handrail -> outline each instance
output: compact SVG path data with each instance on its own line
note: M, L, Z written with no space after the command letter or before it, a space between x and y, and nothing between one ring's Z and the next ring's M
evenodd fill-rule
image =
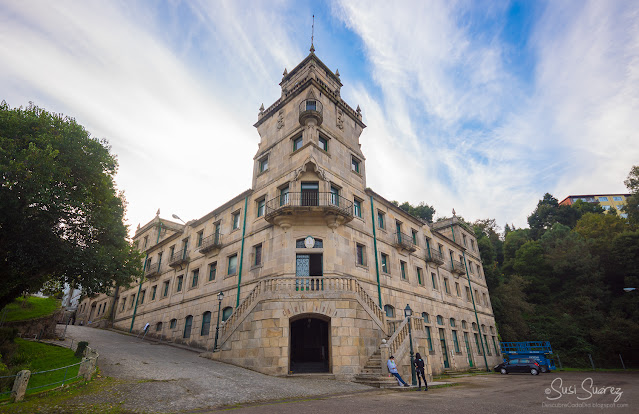
M148 266L145 272L145 276L148 276L152 274L159 273L160 269L161 262L157 262Z
M451 260L451 270L452 272L456 272L461 274L465 273L464 264L463 266L462 262L452 259Z
M396 232L395 235L395 241L397 244L406 246L409 248L415 248L416 246L414 242L412 237L404 233L400 232Z
M200 250L206 250L212 247L216 246L220 246L222 243L222 234L219 232L215 232L209 236L205 237L202 241L201 245L197 248Z
M396 355L397 351L404 341L409 335L408 324L407 325L408 318L405 318L399 326L395 331L395 332L387 342L389 347L389 351L391 355Z
M444 263L444 259L442 253L439 252L439 251L432 248L429 248L426 253L427 253L426 257L426 261L430 261L443 264Z
M265 210L267 215L284 208L291 207L309 208L316 207L328 207L349 216L353 216L353 202L337 194L329 192L292 192L275 197L265 203Z
M171 255L169 259L169 263L172 263L183 260L187 260L189 257L189 251L185 248L183 249L178 251L174 251L172 255Z

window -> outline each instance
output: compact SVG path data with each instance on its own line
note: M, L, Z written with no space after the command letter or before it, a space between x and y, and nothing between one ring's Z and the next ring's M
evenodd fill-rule
M228 275L232 275L236 273L237 269L237 254L235 254L228 257L228 269L227 273Z
M254 263L253 261L254 266L261 266L262 264L262 244L259 244L254 246Z
M209 270L209 274L208 281L214 281L216 276L217 264L217 262L212 262L214 263L210 263L208 268Z
M192 315L186 316L184 330L183 334L183 338L190 338L191 330L193 319Z
M479 295L477 290L475 289L474 293L474 297L477 297L479 301Z
M426 312L422 312L422 317L424 321L424 323L430 323L429 318L429 314Z
M132 295L131 297L130 308L133 308L135 304L135 295Z
M450 318L449 321L451 327L456 327L456 322L454 318Z
M280 206L283 206L288 204L289 202L289 187L287 186L285 187L280 189Z
M169 259L172 260L174 258L175 246L176 245L174 245L169 248Z
M153 285L151 289L151 299L152 301L155 300L156 296L157 289L157 285Z
M240 213L239 211L232 213L232 230L238 229L239 227L240 217Z
M463 242L463 244L466 248L467 246L467 236L464 234L462 234Z
M417 246L418 245L417 238L417 231L413 229L412 232L412 236L413 244Z
M604 206L600 206L604 209L602 210L609 211L611 207L612 206L607 205L602 205Z
M433 350L432 340L431 335L430 327L429 326L425 326L426 335L428 344L428 348L431 353Z
M167 297L168 296L169 288L169 282L168 280L163 283L163 297Z
M328 140L322 136L320 136L319 139L319 146L322 150L327 151L328 151Z
M177 326L177 319L171 319L170 322L170 329L175 329Z
M385 227L385 214L380 211L378 211L378 226L380 229L384 229Z
M176 292L180 292L182 289L183 280L183 276L181 275L177 277L177 283Z
M197 247L200 247L202 245L203 235L203 230L197 233Z
M458 340L457 332L456 330L452 330L453 341L455 352L460 353L459 341Z
M423 285L422 273L422 269L418 267L417 266L416 271L419 285Z
M388 262L388 257L386 254L382 253L381 256L382 268L382 272L387 273L389 273Z
M331 195L331 204L334 205L339 206L339 189L335 186L331 185L330 189Z
M601 202L606 202L608 201L608 197L598 197L598 200Z
M303 141L301 136L297 137L299 138L294 139L293 144L293 151L296 151L302 147L302 145Z
M475 247L475 243L474 240L471 239L471 249L474 251L476 251Z
M259 161L259 172L261 173L267 170L268 168L268 156L266 156Z
M362 218L362 212L361 205L361 201L356 198L355 198L353 202L354 214L357 217Z
M456 293L458 297L462 297L461 296L460 286L458 282L455 282Z
M357 264L362 266L366 266L365 253L365 246L360 244L356 244L356 256Z
M226 321L232 314L233 312L233 308L231 307L225 307L222 312L222 321Z
M448 285L448 280L447 278L443 278L444 286L445 293L450 294L449 288Z
M158 332L162 330L162 322L157 322L156 325L156 329L155 327L156 332Z
M435 273L432 272L431 274L432 288L436 290L438 289L437 286L436 280L436 276Z
M470 288L466 287L465 287L466 295L466 300L470 302L471 300L471 293Z
M144 238L144 242L143 244L144 248L146 248L148 244L148 236L145 236Z
M482 295L484 306L488 306L488 302L487 295L484 293L482 293Z
M462 329L467 329L467 322L464 320L462 320Z
M191 287L193 288L197 287L199 280L199 269L196 269L192 271L192 282Z
M477 350L477 353L480 355L482 355L481 347L479 337L480 336L476 333L474 333L474 338Z
M441 315L437 315L436 320L438 325L444 325L443 318Z
M144 303L145 296L146 292L146 288L145 290L140 291L139 302L140 305Z
M406 264L404 261L400 261L400 265L401 275L402 279L405 280L407 279L406 270Z
M393 306L389 305L385 305L384 308L385 313L387 318L394 318L395 316L395 310Z
M475 331L477 331L477 324L474 322L472 322L472 329Z
M494 336L492 336L493 343L496 356L497 355L499 355L499 349L497 345L496 337Z
M265 212L265 198L261 198L261 199L257 201L257 217L261 217L264 216Z
M486 344L486 351L489 356L492 355L491 352L490 347L488 345L487 335L483 335L484 339L484 343Z
M360 173L360 160L353 156L352 155L351 170L357 173Z
M205 311L202 317L202 323L200 336L206 336L208 335L210 331L211 313L210 311Z
M471 261L469 261L469 270L472 275L474 273L474 269L473 262Z
M438 247L439 252L443 257L443 245L439 244Z
M623 201L623 198L620 196L613 196L612 199L613 197L613 201Z

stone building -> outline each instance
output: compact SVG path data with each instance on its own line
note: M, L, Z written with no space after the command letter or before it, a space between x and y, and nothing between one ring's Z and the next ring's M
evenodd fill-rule
M383 374L378 361L394 353L406 377L412 336L414 350L426 358L430 373L490 366L500 360L493 314L475 236L456 218L432 225L406 213L366 186L366 159L360 148L359 137L365 127L359 107L354 110L340 96L340 71L332 71L312 52L281 80L281 96L267 108L261 107L255 126L262 140L254 159L252 187L201 218L182 224L157 217L137 230L133 241L146 256L144 280L128 289L119 289L112 295L87 298L81 303L76 323L103 325L108 316L117 329L139 331L149 322L149 335L205 349L212 358L274 375L307 372L325 372L344 379ZM409 319L403 316L408 304L413 313Z

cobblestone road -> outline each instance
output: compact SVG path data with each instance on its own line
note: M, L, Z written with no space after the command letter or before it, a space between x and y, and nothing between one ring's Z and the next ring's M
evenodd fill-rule
M68 326L67 341L71 338L75 341L84 340L89 342L89 346L96 349L100 355L98 363L103 375L126 381L104 395L90 395L79 397L86 401L77 401L78 404L92 404L104 399L112 399L115 404L124 401L120 406L126 410L156 413L194 411L241 403L295 398L365 391L370 391L371 387L347 382L320 379L272 377L241 368L199 357L197 353L163 344L158 344L115 332L77 326Z

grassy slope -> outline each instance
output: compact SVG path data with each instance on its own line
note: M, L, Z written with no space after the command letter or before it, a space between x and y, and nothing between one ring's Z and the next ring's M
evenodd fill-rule
M60 306L59 300L52 298L45 298L35 297L27 297L25 306L23 307L24 298L19 298L5 307L6 312L6 322L13 321L33 319L54 313Z

